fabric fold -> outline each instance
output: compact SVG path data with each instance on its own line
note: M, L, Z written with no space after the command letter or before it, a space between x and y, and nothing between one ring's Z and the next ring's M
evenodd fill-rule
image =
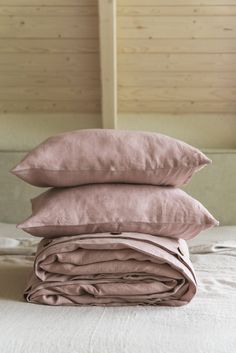
M112 306L129 305L157 305L180 306L188 303L196 293L196 279L190 259L187 245L184 240L159 237L140 233L123 233L119 234L103 233L94 233L75 236L41 240L35 257L34 270L24 295L28 302L52 305L108 305Z

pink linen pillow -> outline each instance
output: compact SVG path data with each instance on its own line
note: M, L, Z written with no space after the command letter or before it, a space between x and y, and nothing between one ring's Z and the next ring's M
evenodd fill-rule
M69 132L51 137L34 149L13 169L12 173L29 183L36 186L46 187L50 186L59 187L66 187L94 183L129 183L179 186L187 182L195 172L211 162L206 156L197 149L185 143L170 137L156 133L131 131L92 129Z
M152 235L165 236L176 238L190 239L195 236L201 231L218 224L211 214L205 209L201 203L191 197L183 191L177 188L171 187L161 187L149 185L115 184L94 184L90 185L82 186L72 188L56 189L51 189L32 200L32 215L22 223L18 225L18 227L33 235L43 237L54 237L93 233L110 232L130 232L147 233Z

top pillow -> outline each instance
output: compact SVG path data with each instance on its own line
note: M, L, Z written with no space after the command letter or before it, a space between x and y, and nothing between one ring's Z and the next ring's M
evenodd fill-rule
M90 129L70 132L51 137L30 152L11 172L32 185L43 187L65 187L96 183L128 183L162 185L179 186L185 184L195 172L211 162L206 156L197 149L179 140L157 133L100 129Z

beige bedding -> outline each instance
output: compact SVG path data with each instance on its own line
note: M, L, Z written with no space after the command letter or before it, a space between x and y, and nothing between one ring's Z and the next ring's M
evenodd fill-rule
M220 227L202 233L198 238L190 242L191 257L198 279L198 290L194 299L188 305L177 308L167 307L142 306L136 307L99 307L83 306L77 307L65 306L61 307L51 306L33 305L25 302L22 295L32 268L33 257L22 255L0 255L0 353L7 353L107 353L206 353L234 353L236 345L236 253L235 249L236 239L236 227ZM9 235L15 232L14 226L3 225L0 229L0 237Z

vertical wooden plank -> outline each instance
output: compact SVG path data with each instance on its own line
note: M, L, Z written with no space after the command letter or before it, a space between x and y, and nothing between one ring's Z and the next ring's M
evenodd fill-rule
M100 59L101 71L102 93L102 114L103 128L116 128L117 120L117 73L116 50L116 0L99 0L99 20L100 42Z

